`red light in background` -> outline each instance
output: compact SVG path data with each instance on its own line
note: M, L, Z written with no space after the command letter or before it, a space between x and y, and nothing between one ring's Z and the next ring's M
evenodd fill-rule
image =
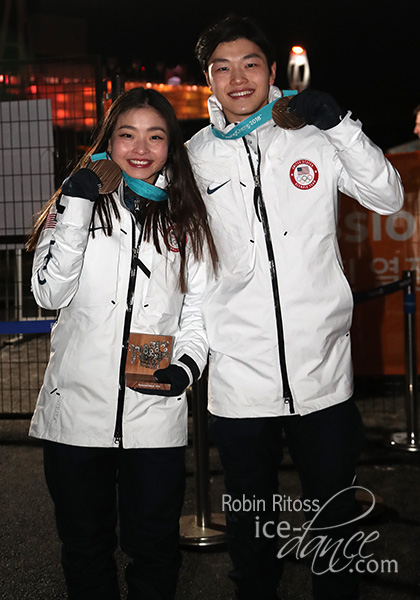
M87 129L92 130L96 124L96 91L93 83L71 82L53 77L36 79L32 77L26 82L25 89L28 98L51 99L52 116L54 125L61 127L73 127L78 130ZM194 118L207 116L207 99L211 92L206 87L194 85L183 85L175 86L162 83L140 82L130 81L125 83L125 90L130 89L140 84L144 87L156 89L165 94L174 107L179 118ZM13 88L17 83L22 84L19 77L5 73L0 73L0 85L9 86L8 92L17 95L20 91ZM104 110L108 109L112 101L112 80L105 80L106 89L109 94L104 100Z

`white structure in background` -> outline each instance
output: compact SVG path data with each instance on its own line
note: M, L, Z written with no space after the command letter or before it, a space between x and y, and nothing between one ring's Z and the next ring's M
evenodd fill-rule
M13 309L11 314L6 311L6 320L20 320L24 319L22 296L23 283L22 270L22 255L25 237L31 230L34 216L54 192L54 145L51 99L40 100L21 100L0 102L0 258L5 263L15 264L15 272L12 285L14 289L11 305ZM0 302L7 307L9 300L5 296L6 286L1 278ZM4 272L0 270L0 275L4 278ZM42 312L37 308L39 316Z
M52 195L54 191L54 142L50 99L42 100L25 100L0 103L0 236L26 235L31 229L34 215Z
M310 70L306 50L299 46L293 46L290 52L287 70L289 88L300 92L309 86L310 78Z

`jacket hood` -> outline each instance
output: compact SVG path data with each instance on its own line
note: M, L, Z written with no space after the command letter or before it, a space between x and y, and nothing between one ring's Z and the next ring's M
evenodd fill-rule
M223 112L222 105L213 93L208 100L208 110L210 118L210 122L218 129L221 131L228 131L236 125L234 123L226 125L226 118ZM269 91L269 95L268 102L271 102L277 99L282 97L282 93L280 89L275 86L271 85Z

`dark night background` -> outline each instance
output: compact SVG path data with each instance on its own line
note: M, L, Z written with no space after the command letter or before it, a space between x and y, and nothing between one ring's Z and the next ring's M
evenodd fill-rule
M139 59L149 73L158 59L164 59L168 65L184 64L195 83L203 83L194 54L194 47L199 34L208 24L230 12L256 18L275 42L278 66L277 84L287 88L287 63L291 45L298 44L306 48L311 70L311 87L330 92L343 107L352 109L363 122L365 131L384 149L413 139L413 109L420 101L420 39L420 0L339 0L301 1L245 0L180 1L156 0L141 1L73 0L64 3L53 0L27 0L26 9L32 24L32 37L43 38L44 54L54 47L63 55L100 54L105 62L110 57L116 57L124 72L134 58ZM65 27L54 26L54 19L60 19Z

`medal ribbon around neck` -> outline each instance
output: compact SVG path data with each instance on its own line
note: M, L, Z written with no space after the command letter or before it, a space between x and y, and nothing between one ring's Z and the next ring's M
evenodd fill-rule
M164 190L148 183L140 179L136 179L130 176L122 170L122 176L128 187L138 195L144 198L157 202L167 200L168 196L167 192ZM94 154L90 157L93 162L100 160L105 160L107 159L112 160L106 152Z
M251 115L234 127L227 133L225 133L217 129L212 125L211 131L217 138L224 139L228 139L228 140L241 138L254 130L261 125L272 119L272 109L277 100L277 99L272 102L264 106L262 109ZM282 90L282 97L297 95L297 90Z

